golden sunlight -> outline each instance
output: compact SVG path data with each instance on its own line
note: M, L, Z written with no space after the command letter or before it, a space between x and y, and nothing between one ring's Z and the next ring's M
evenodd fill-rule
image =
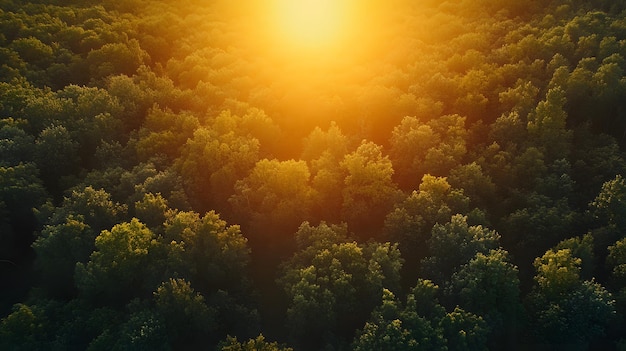
M275 29L286 45L302 48L317 48L337 44L350 28L350 12L348 1L334 0L275 0L274 19Z

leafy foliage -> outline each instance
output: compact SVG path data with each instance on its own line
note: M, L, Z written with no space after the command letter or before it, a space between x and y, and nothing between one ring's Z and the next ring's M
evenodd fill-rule
M283 341L300 349L355 350L468 349L613 349L622 347L626 307L625 264L626 84L626 26L624 1L442 1L343 2L342 31L323 44L288 43L275 8L252 1L244 6L227 1L117 1L1 0L0 9L0 349L104 350L157 349L290 350Z
M345 227L330 227L322 222L317 228L304 223L296 234L301 248L286 265L280 283L285 290L289 303L287 314L288 327L294 340L300 347L313 348L332 342L343 334L335 335L334 330L349 331L363 322L364 316L378 303L383 287L398 287L402 262L397 246L389 243L372 243L364 246L347 240Z

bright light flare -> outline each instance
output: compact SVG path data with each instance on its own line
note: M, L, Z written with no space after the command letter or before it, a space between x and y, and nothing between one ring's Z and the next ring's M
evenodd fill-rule
M278 36L283 38L284 43L290 46L302 48L314 48L336 44L344 38L351 29L351 17L349 1L343 0L275 0L273 22Z

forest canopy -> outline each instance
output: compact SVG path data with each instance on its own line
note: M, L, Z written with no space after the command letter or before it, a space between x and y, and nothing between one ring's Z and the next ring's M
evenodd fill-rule
M626 350L626 1L533 0L251 1L151 0L0 0L0 321L1 350L528 350Z

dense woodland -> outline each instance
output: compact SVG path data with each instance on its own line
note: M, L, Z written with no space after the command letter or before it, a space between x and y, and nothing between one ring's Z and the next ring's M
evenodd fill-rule
M305 48L281 42L262 13L263 1L187 0L0 0L0 349L5 350L533 350L626 349L626 2L619 0L419 0L368 1L349 32L331 46Z

